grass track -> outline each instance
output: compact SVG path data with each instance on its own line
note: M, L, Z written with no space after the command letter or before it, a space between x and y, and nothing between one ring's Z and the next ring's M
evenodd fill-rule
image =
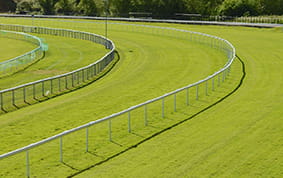
M20 85L26 83L53 76L65 73L85 66L89 64L94 62L99 59L107 52L103 46L88 41L55 36L47 35L33 34L39 37L44 39L49 46L49 51L46 52L46 56L40 61L23 71L11 76L0 79L0 89L4 89Z
M16 57L24 54L36 48L37 46L31 43L21 40L14 39L2 37L0 37L0 62L2 62Z
M14 125L23 122L22 133L26 132L24 128L28 125L37 130L43 122L47 125L49 125L53 128L46 127L46 131L42 132L43 136L47 133L51 135L87 122L121 110L123 108L131 106L160 95L171 90L192 82L201 78L214 71L222 65L224 59L220 60L215 59L211 60L209 54L213 55L213 51L206 53L201 52L201 46L194 47L193 55L199 55L200 58L207 59L199 63L192 58L192 63L182 57L185 51L193 47L188 44L187 48L182 49L172 46L171 51L179 51L168 55L166 63L161 56L165 56L162 50L155 51L157 43L142 45L142 43L134 42L128 39L133 39L132 35L128 35L127 39L121 37L119 42L122 43L123 49L121 52L121 63L114 70L112 75L98 82L79 91L52 100L1 116L1 124L11 126L15 129ZM193 77L187 78L186 75L192 76L198 69L202 68L202 64L209 65L210 60L217 64L208 68L208 71L204 70ZM174 81L170 81L181 68L192 69L187 70L185 74L180 73ZM166 49L171 44L171 40L163 39L163 44L166 44ZM1 132L1 133L10 135L14 137L9 127L5 128L9 130ZM25 139L30 140L29 136L22 135L20 140ZM147 37L143 35L139 38L142 42L145 37L149 39L154 37ZM161 76L166 74L166 77L156 77L155 80L150 76ZM74 110L67 115L66 111ZM178 63L171 58L180 60ZM126 99L130 102L120 102ZM35 123L38 117L42 119ZM181 41L176 41L176 43L185 43ZM18 115L18 112L27 114ZM92 107L96 108L94 113ZM137 73L137 77L132 75ZM70 118L80 118L75 120ZM32 131L28 129L28 134ZM117 107L112 108L113 104ZM194 62L194 66L190 65ZM103 105L100 101L104 101ZM54 132L52 128L57 131ZM215 58L220 56L216 55ZM132 51L131 53L128 48ZM199 47L200 49L196 50Z
M1 123L1 151L5 152L63 131L96 119L108 115L157 96L164 94L164 93L194 82L212 73L224 65L225 61L224 56L205 46L192 44L187 41L178 38L154 36L149 36L143 33L126 33L117 31L110 34L117 46L121 56L121 60L115 68L107 76L91 85L72 93L35 105L10 113L0 116ZM74 145L71 144L66 146L70 151L66 154L67 166L54 163L56 159L56 148L57 143L50 143L51 150L42 148L31 152L35 155L43 156L45 161L51 159L52 154L53 160L40 164L35 161L33 165L33 169L42 171L37 173L40 175L47 175L52 176L53 171L47 171L50 169L54 170L55 167L57 175L66 176L77 171L75 169L82 169L102 159L85 155L79 155L74 159L70 156ZM93 151L102 154L106 157L122 149L120 146L108 144L104 148L105 142L100 145L96 143ZM199 103L194 106L196 111L226 93L237 81L231 81L229 88L222 91L220 87L218 94L210 99L204 99ZM136 142L141 138L130 136L126 137L116 136L115 138L126 147ZM140 135L147 136L165 126L162 123L155 128L143 129ZM186 118L188 114L184 111L174 116L180 119ZM168 122L164 122L165 125L171 124L176 121L169 119ZM103 130L100 125L98 129L102 130L96 134L101 136ZM77 140L78 136L72 136L69 140ZM16 176L21 175L21 170L17 170ZM23 155L19 155L16 160L20 160ZM6 171L9 171L8 164L5 165ZM83 163L80 156L86 159ZM173 112L168 110L168 116ZM80 138L82 133L77 133ZM159 46L160 42L163 46Z
M117 157L76 177L181 177L283 177L283 144L283 122L282 118L283 112L283 93L282 72L281 68L283 59L282 53L283 34L281 30L271 29L263 29L232 27L219 27L215 26L211 27L189 26L175 25L179 28L182 28L214 34L229 40L236 46L238 56L245 62L247 74L243 84L237 92L221 103L191 120L158 136L151 140Z

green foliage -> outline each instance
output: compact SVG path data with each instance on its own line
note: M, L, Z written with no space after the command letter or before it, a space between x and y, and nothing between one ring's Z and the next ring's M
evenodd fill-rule
M114 0L112 4L114 7L114 12L115 14L123 17L123 16L127 17L129 12L130 12L132 7L131 2L131 0Z
M75 10L74 12L75 6L75 1L73 0L60 0L56 3L55 8L56 6L56 12L59 14L71 15L74 14Z
M22 0L24 1L19 1L21 2L17 3L17 6L16 13L20 13L21 14L30 12L34 13L36 12L40 12L41 10L41 8L38 1L36 0Z
M221 6L220 7L219 12L221 15L234 16L241 16L258 15L258 8L257 10L258 4L256 4L256 1L244 0L225 0Z
M90 16L96 16L97 14L97 8L95 3L94 0L81 0L79 4L78 5L78 12L83 15Z
M243 16L256 15L283 15L283 0L272 0L274 1L266 0L107 0L108 4L105 5L106 0L17 0L19 12L21 8L24 11L38 11L38 6L33 4L39 4L43 14L61 14L72 15L79 14L77 15L99 16L104 14L106 9L111 11L107 13L116 16L125 17L129 17L129 12L152 13L152 17L157 18L174 18L176 13L192 14L211 15ZM0 0L0 5L2 2L4 0Z
M38 0L39 3L42 8L43 12L43 14L47 15L51 15L55 14L55 4L60 0Z
M283 0L260 0L262 8L262 10L263 14L270 15L282 15L283 13Z
M16 8L16 3L12 0L0 0L0 12L5 12L14 11Z

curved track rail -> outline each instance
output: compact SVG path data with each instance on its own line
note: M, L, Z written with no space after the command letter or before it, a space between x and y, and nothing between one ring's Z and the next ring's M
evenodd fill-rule
M70 30L50 28L40 27L35 27L16 25L8 25L0 24L0 29L17 31L24 32L31 32L41 34L46 34L74 38L91 41L105 46L107 48L111 50L99 60L89 65L67 73L60 75L55 76L32 82L11 88L0 91L0 109L5 112L9 111L12 108L18 108L24 105L28 104L32 101L37 101L43 99L48 95L54 96L73 89L84 84L94 80L96 78L104 71L114 59L115 47L114 43L102 36L86 32Z
M0 30L0 36L2 36L6 38L11 38L28 41L29 42L37 45L38 46L34 49L22 55L15 57L15 58L0 62L0 77L2 77L13 74L37 61L43 57L44 56L44 52L47 51L46 44L44 44L42 40L39 38L35 36L26 33L20 32L8 31L4 30Z
M213 85L213 89L217 79L219 84L220 81L225 81L228 74L229 76L231 66L235 58L236 51L233 45L228 41L224 39L214 36L201 33L184 30L177 29L173 28L150 26L146 25L136 25L117 23L112 24L136 27L131 30L136 30L140 28L146 28L162 30L167 31L172 31L179 32L185 35L190 41L200 43L211 47L221 51L226 54L227 58L227 63L220 70L205 78L197 82L183 87L171 92L165 94L159 97L152 99L140 104L131 107L127 109L122 111L103 118L88 123L80 126L45 139L40 141L18 149L4 154L0 156L0 160L11 156L21 152L26 152L27 168L27 176L29 176L29 150L30 150L36 147L57 139L60 139L60 143L62 143L63 137L67 135L83 129L88 133L88 128L94 125L107 121L109 125L109 140L112 141L111 121L117 117L126 114L128 115L128 132L131 133L131 112L139 108L144 108L144 117L145 125L147 125L147 108L149 105L158 101L162 101L161 112L161 117L165 117L164 108L164 100L170 96L174 96L174 109L176 112L176 95L180 92L185 91L187 92L192 89L195 89L196 93L196 100L199 96L199 87L201 84L205 84L207 92L207 87L209 82ZM60 144L60 161L63 162L63 157L62 144ZM62 77L71 76L73 79L73 73L67 73ZM48 78L48 80L44 80L43 82L52 80L57 78ZM187 105L189 105L189 99L187 94ZM88 152L88 143L85 148ZM86 68L81 69L86 71ZM45 28L39 27L42 29L47 29ZM51 29L51 33L54 33ZM70 37L74 37L71 34ZM33 86L36 83L32 83ZM64 29L59 29L62 31ZM151 31L154 33L154 30ZM85 138L88 140L88 137Z

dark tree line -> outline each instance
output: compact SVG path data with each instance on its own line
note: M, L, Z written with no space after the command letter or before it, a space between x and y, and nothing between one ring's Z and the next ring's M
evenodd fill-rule
M167 17L173 16L177 13L191 14L212 15L240 16L249 15L283 15L283 0L113 0L114 11L116 15L122 16L126 16L130 12L152 12L154 16Z
M189 14L214 15L237 16L275 15L283 15L283 0L107 0L34 0L0 0L0 11L15 11L18 13L26 13L53 14L78 15L99 16L105 15L105 9L109 9L108 13L113 16L128 17L130 12L146 13L150 13L153 18L169 18L173 17L177 14ZM104 8L106 4L108 7Z

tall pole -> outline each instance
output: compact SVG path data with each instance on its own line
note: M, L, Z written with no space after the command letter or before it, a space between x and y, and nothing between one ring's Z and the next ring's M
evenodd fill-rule
M107 40L108 38L108 33L107 35L108 29L108 0L104 0L105 6L105 16L106 14L105 21L105 36ZM107 43L106 41L106 45L105 46L107 50L108 48Z

